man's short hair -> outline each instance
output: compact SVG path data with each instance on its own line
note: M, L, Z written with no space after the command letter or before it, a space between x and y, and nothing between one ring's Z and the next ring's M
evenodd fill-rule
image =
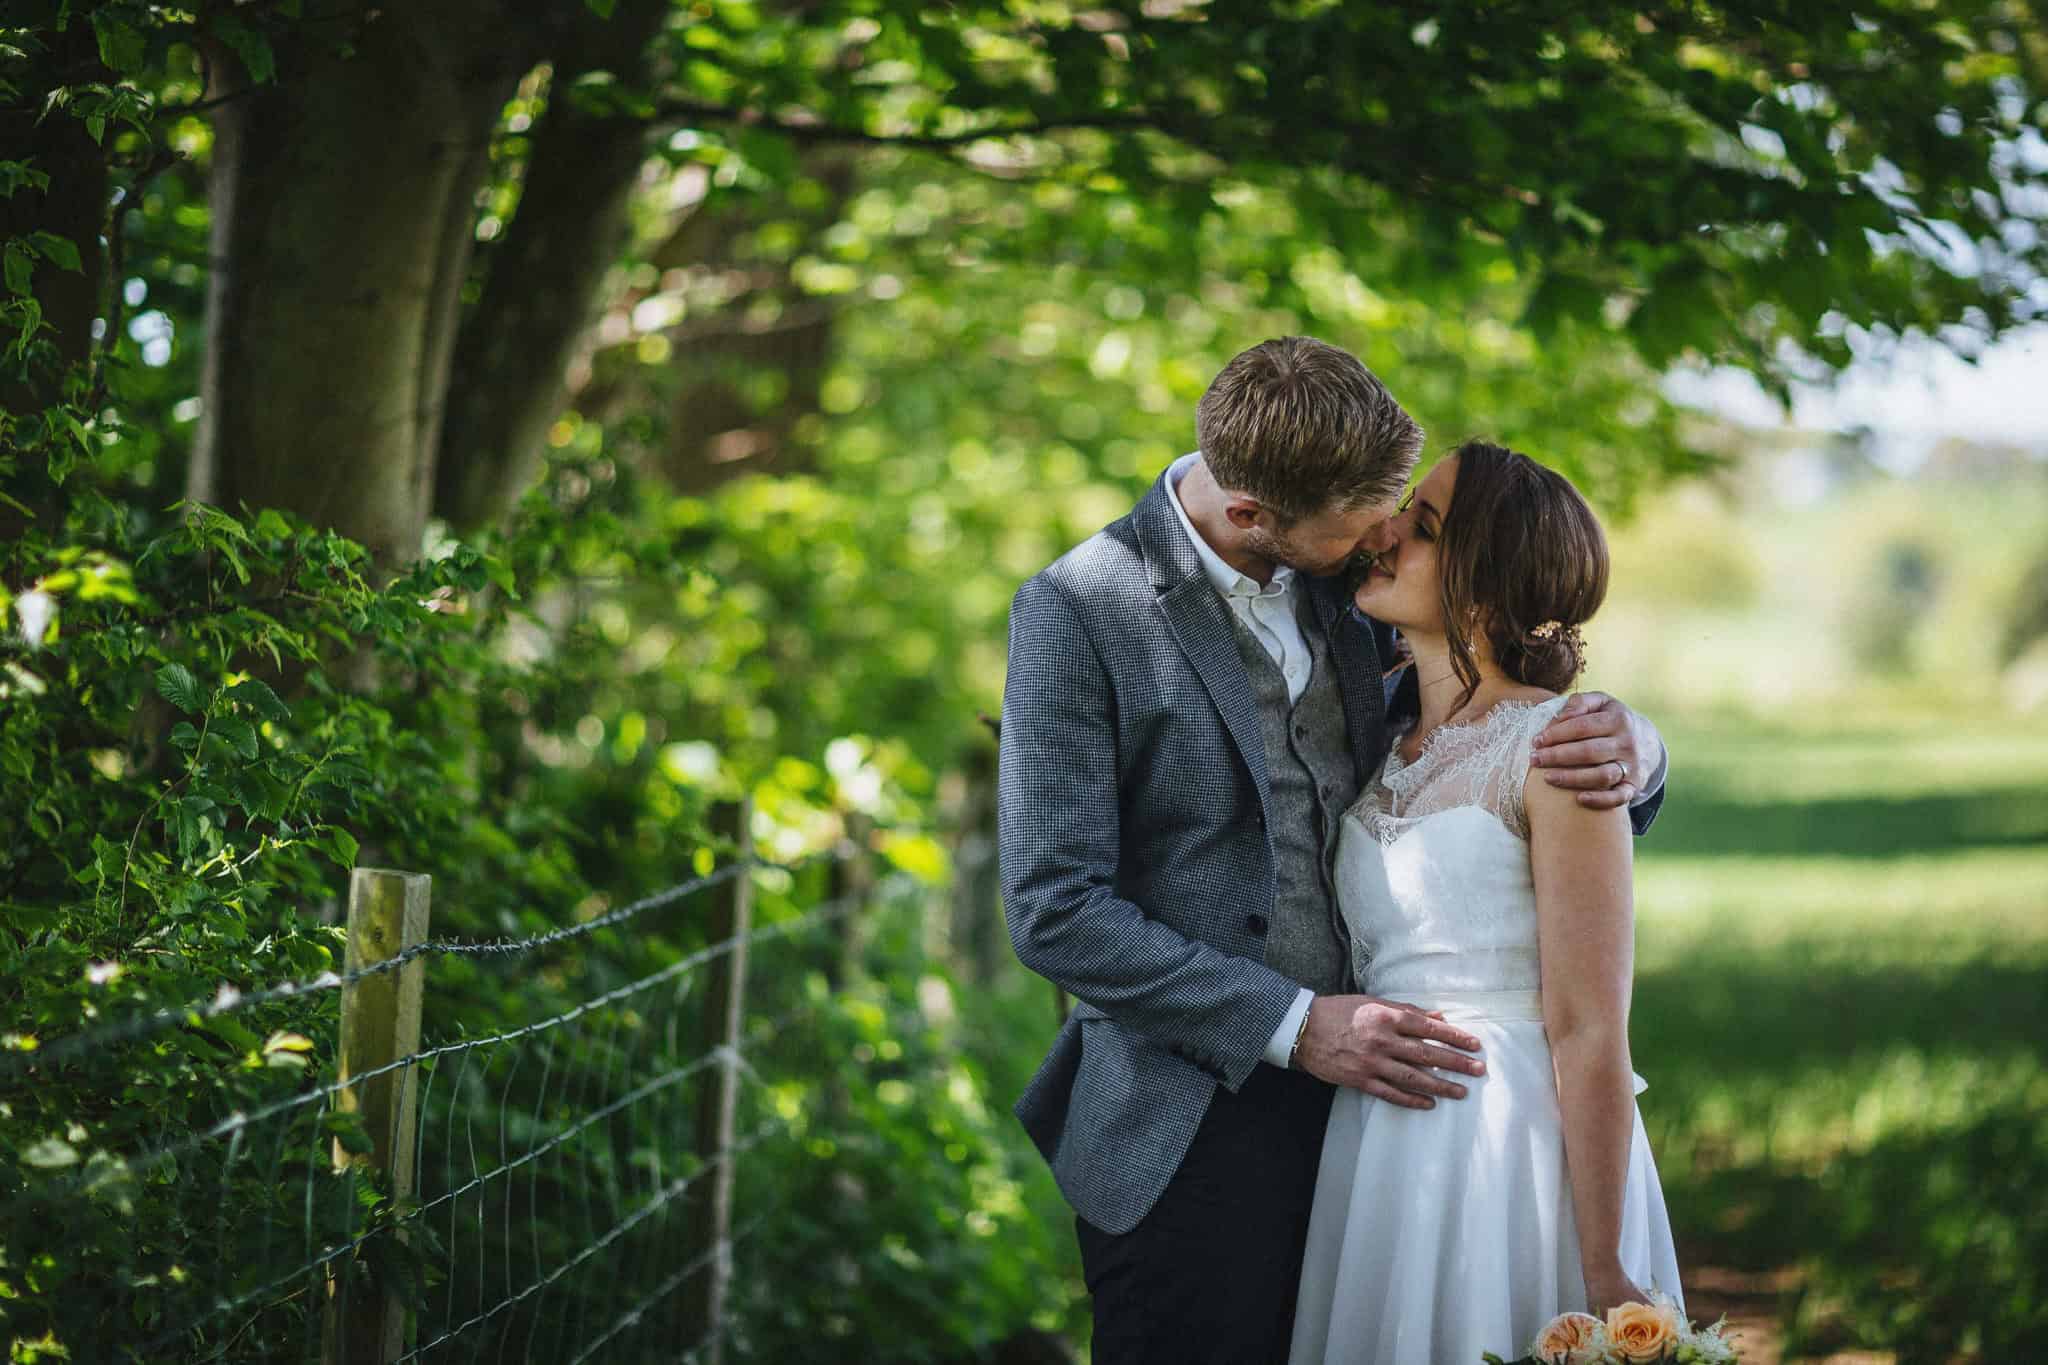
M1289 336L1265 341L1235 356L1214 379L1197 406L1197 436L1204 459L1221 488L1254 497L1289 524L1328 509L1344 511L1397 499L1410 477L1423 445L1424 432L1373 374L1349 352L1309 337Z

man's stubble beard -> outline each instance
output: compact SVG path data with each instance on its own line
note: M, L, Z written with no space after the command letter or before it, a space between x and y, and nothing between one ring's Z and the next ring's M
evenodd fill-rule
M1321 578L1334 576L1344 571L1351 562L1352 556L1348 553L1330 562L1310 562L1303 558L1302 552L1285 537L1256 527L1249 530L1245 540L1246 548L1272 563L1285 566L1304 575Z

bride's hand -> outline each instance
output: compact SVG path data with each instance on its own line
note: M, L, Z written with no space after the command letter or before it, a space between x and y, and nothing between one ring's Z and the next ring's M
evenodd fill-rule
M1589 1312L1603 1320L1608 1310L1621 1304L1632 1302L1650 1304L1650 1295L1637 1286L1618 1267L1609 1271L1586 1276Z

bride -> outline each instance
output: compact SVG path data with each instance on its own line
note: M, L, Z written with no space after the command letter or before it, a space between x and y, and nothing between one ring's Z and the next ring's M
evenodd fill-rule
M1478 1365L1483 1351L1517 1356L1555 1314L1681 1293L1669 1222L1637 1107L1626 1029L1632 980L1631 834L1626 811L1582 808L1570 792L1530 778L1533 739L1558 711L1583 662L1579 628L1604 598L1609 570L1603 533L1587 504L1564 478L1515 451L1474 441L1437 464L1392 523L1394 541L1355 592L1358 609L1399 628L1412 648L1422 713L1343 820L1334 877L1361 990L1447 1018L1481 1039L1485 1075L1467 1080L1469 1097L1425 1111L1340 1088L1329 1119L1309 1227L1290 1360L1385 1365Z

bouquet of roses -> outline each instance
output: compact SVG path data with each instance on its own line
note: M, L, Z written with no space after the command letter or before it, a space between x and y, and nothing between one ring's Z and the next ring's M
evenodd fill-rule
M1525 1355L1509 1363L1489 1352L1483 1357L1487 1365L1693 1365L1730 1365L1738 1359L1735 1349L1722 1335L1725 1319L1703 1329L1695 1329L1679 1311L1673 1298L1657 1292L1650 1303L1626 1303L1610 1309L1604 1321L1586 1313L1570 1312L1559 1315L1542 1330Z

